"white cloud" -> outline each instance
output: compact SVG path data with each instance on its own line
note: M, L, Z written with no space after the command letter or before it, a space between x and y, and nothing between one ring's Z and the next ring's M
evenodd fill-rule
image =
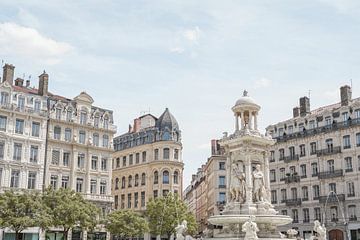
M184 48L180 47L174 47L170 49L170 52L179 53L180 54L184 52L185 51Z
M333 101L337 101L339 92L338 89L333 90L325 91L323 94L324 97L328 99Z
M18 24L8 22L6 23L0 23L0 52L5 55L26 57L37 60L41 60L48 64L54 64L58 63L61 59L63 57L70 52L74 48L69 44L64 42L60 42L42 35L35 29L18 25Z
M261 78L261 79L256 81L254 87L254 89L265 88L269 86L270 86L271 82L269 79L265 78Z
M186 39L192 43L198 43L198 41L200 37L200 30L198 26L197 26L193 29L188 29L184 31L183 35L185 38Z
M211 147L210 143L203 143L205 144L201 144L196 147L199 149L210 149Z

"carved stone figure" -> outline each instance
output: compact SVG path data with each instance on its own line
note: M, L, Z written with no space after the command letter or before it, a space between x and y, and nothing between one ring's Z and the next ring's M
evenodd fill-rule
M253 192L254 200L255 202L259 202L263 201L263 197L265 192L264 181L264 175L262 171L260 169L261 166L258 164L257 163L256 168L253 172Z
M246 197L246 190L245 177L244 173L241 172L237 164L233 163L232 166L232 171L231 184L230 188L231 202L239 202L243 203L245 201Z
M317 220L314 221L314 226L313 230L316 232L317 238L319 240L326 240L326 229L324 225L320 225L322 224Z
M259 230L255 221L254 223L252 217L254 217L255 216L251 216L242 226L242 232L245 232L245 235L244 240L257 240L258 238L257 233Z
M296 237L298 233L298 231L294 229L289 229L287 232L288 237L292 239L296 238Z
M185 220L183 220L181 224L180 224L175 228L176 234L176 239L179 240L185 240L184 232L185 233L187 229L187 221Z
M281 239L287 238L286 237L286 235L280 232L279 233Z

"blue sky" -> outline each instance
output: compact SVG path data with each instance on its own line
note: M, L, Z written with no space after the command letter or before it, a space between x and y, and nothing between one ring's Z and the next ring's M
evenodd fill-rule
M151 113L158 117L167 106L177 119L183 132L183 157L185 164L185 184L189 183L190 176L209 156L211 139L221 137L224 131L232 132L234 124L231 108L244 89L263 107L259 118L261 130L268 125L291 117L293 107L297 105L299 97L307 95L311 89L311 108L339 101L339 86L353 82L353 96L360 96L360 2L356 0L250 1L108 1L43 1L30 0L26 1L0 1L0 59L16 65L16 76L31 76L32 84L37 86L37 77L44 69L50 74L50 90L72 98L82 91L89 93L95 100L95 105L114 110L115 123L118 127L118 134L125 132L129 123L142 112L150 109Z

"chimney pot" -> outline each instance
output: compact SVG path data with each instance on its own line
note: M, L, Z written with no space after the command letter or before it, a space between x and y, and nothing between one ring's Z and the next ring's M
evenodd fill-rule
M352 99L352 90L350 86L346 85L341 87L340 88L341 105L341 106L345 106L349 105L349 103Z
M13 85L14 73L14 68L16 67L11 64L7 64L7 62L3 67L3 80L1 81L5 82L5 81L9 83L11 85Z
M15 81L15 86L23 86L23 84L24 80L20 78L17 78Z

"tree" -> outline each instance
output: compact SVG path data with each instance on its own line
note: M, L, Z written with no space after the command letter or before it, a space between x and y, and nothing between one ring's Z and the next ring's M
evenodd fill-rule
M149 231L147 221L142 217L138 214L130 210L120 210L112 212L108 215L105 224L105 228L113 234L122 237L138 237L143 235Z
M149 224L150 232L155 235L166 235L170 239L171 234L175 233L175 227L179 224L184 220L188 221L187 222L187 233L191 235L195 233L197 228L196 220L194 216L188 209L187 205L176 195L169 193L166 197L158 198L150 200L147 205L146 215L148 219Z
M43 196L43 200L46 207L48 208L49 214L51 217L51 225L54 226L63 228L63 239L67 240L68 231L75 227L79 227L83 230L92 230L96 226L99 213L99 209L95 205L90 202L85 200L80 194L74 191L69 189L61 188L57 190L53 190L50 186L50 188L46 189Z
M15 233L15 238L16 240L20 239L20 235L22 231L30 227L34 227L39 226L44 229L50 224L50 219L42 205L41 196L38 192L32 191L33 192L24 191L20 191L16 192L12 191L6 191L0 195L0 226L5 227L12 229Z

